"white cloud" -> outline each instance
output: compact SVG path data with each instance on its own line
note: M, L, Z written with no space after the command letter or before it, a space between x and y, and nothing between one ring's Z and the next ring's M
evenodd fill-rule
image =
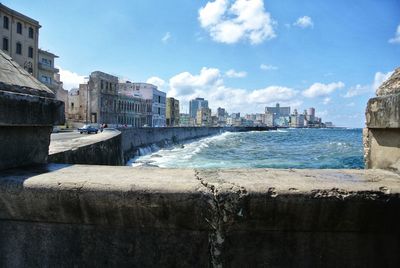
M376 72L374 76L374 80L373 80L372 84L363 85L359 84L350 88L345 95L342 96L345 98L349 98L357 96L366 94L370 94L372 95L378 89L380 85L388 79L393 73L393 71L385 73L380 72Z
M325 99L324 97L323 104L325 105L329 104L331 102L331 98L330 97L326 97Z
M295 23L292 25L297 26L304 29L305 28L309 28L307 27L313 28L314 25L312 20L311 17L307 16L302 16L304 17L299 17Z
M311 98L323 96L327 96L328 95L337 89L343 88L346 85L342 82L338 82L334 83L327 84L319 83L315 83L310 87L302 92L302 94L306 97Z
M371 92L371 86L369 85L362 85L358 84L355 86L351 87L348 91L343 97L348 98L349 98L360 95Z
M164 43L166 43L170 40L171 36L170 32L166 32L162 38L161 41Z
M380 85L384 83L393 73L393 71L392 71L385 73L379 72L375 73L373 85L373 89L376 90L378 89Z
M85 77L84 75L80 75L74 72L67 70L60 68L62 67L57 66L58 70L59 68L60 79L63 83L63 88L67 90L69 90L73 88L78 88L79 86L79 84L81 84L85 82Z
M227 77L232 78L242 78L247 76L247 72L243 71L236 72L234 69L232 69L228 70L225 74Z
M154 85L158 87L159 90L163 90L164 88L164 91L167 85L166 82L162 79L158 77L154 76L149 78L146 81L146 83L149 83Z
M223 80L223 76L219 70L215 68L202 68L199 74L194 75L188 72L182 72L172 77L169 81L170 88L168 95L179 99L183 105L196 97L204 97L209 100L210 107L215 110L218 106L226 108L229 111L240 111L244 113L259 112L263 112L265 105L275 105L276 102L280 102L283 104L291 103L295 106L300 106L297 96L299 92L291 88L279 86L269 86L261 89L249 90L238 88L231 88L226 86Z
M396 44L400 44L400 23L397 27L397 29L394 37L390 39L389 38L389 43Z
M224 0L209 1L204 7L200 8L198 18L202 28L206 29L214 41L223 43L232 44L242 40L250 41L251 44L258 44L266 40L273 39L276 35L273 28L275 23L271 18L269 13L265 12L263 0L236 0L232 1Z
M327 116L328 115L328 111L327 110L319 111L321 110L316 110L316 116L322 118Z
M268 71L269 70L278 70L278 67L277 66L262 64L260 65L260 69Z

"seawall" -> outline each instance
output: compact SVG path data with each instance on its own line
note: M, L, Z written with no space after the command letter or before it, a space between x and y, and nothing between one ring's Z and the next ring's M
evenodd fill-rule
M137 155L140 148L147 147L154 144L161 148L169 144L182 142L187 140L200 138L221 133L225 130L219 127L172 127L170 128L123 128L119 129L122 133L122 148L125 162L136 155Z
M116 130L111 130L93 135L86 135L81 138L65 141L54 141L50 143L48 162L51 163L78 164L109 165L117 166L124 164L122 147L121 146L121 132Z
M379 170L286 170L264 169L232 170L185 170L73 165L55 165L49 167L3 171L0 175L0 267L7 267L357 267L400 267L400 229L398 225L400 218L400 176L394 172Z

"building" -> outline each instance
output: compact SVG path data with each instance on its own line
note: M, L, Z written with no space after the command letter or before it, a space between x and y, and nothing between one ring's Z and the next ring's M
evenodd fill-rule
M40 27L39 22L18 12L7 7L0 3L0 28L1 46L2 50L10 56L24 69L35 77L38 77L38 51L39 29Z
M275 107L267 107L265 108L265 112L273 113L276 117L286 117L290 116L290 107L280 107L280 105L278 102Z
M119 83L120 91L130 91L134 94L139 94L146 102L146 125L153 127L166 127L166 93L158 90L157 86L147 83L132 83L128 81L124 83Z
M59 72L59 69L55 68L54 65L54 59L59 57L54 54L40 49L38 51L38 73L37 77L39 81L40 81L44 84L55 93L56 93L59 88L59 82L58 84L56 80L56 76Z
M145 99L141 98L140 96L119 94L118 96L117 113L117 121L118 125L126 125L132 127L142 127L146 124L148 104Z
M303 114L298 114L297 109L294 109L294 113L290 116L290 127L296 128L300 128L304 127L305 123L305 115Z
M197 126L211 126L212 124L212 122L211 109L203 107L202 107L197 110L196 123Z
M197 111L201 108L208 108L208 101L203 98L197 98L195 99L190 101L189 104L189 113L192 118L196 118L197 116Z
M195 119L193 118L188 114L181 113L180 115L179 122L179 126L184 127L191 127L195 126Z
M220 126L225 126L226 124L227 117L227 113L225 109L220 107L217 110L217 125Z
M179 100L178 100L174 98L167 98L166 109L166 125L169 126L179 126L179 117L180 113L179 104Z
M99 71L95 71L90 74L88 84L84 84L80 85L80 93L86 93L88 106L85 112L85 119L87 122L100 124L105 123L109 125L118 123L118 105L118 77ZM80 105L85 106L85 103L81 103Z

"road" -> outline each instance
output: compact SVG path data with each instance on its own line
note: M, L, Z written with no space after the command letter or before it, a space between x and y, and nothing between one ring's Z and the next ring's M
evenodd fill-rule
M88 134L80 134L80 133L75 130L76 131L71 132L67 132L53 133L51 135L51 141L56 141L71 140L73 139L87 136ZM90 135L97 135L95 134L89 134Z

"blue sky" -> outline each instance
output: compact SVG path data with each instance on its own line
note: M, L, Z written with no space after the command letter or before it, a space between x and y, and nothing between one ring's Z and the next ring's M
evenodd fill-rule
M40 47L59 55L55 65L60 66L62 79L67 89L77 84L92 71L99 70L133 81L151 82L156 84L170 96L180 98L182 111L188 110L188 100L194 97L206 97L214 111L218 106L225 107L230 112L254 113L263 111L265 106L278 102L296 107L301 111L309 107L315 107L318 115L322 116L324 121L333 121L337 126L364 127L364 113L367 100L374 95L375 89L400 63L400 1L396 0L340 0L332 1L308 0L304 1L286 0L235 0L197 1L180 0L158 1L149 0L131 1L41 1L13 0L1 2L5 5L39 21L41 25L39 41Z

